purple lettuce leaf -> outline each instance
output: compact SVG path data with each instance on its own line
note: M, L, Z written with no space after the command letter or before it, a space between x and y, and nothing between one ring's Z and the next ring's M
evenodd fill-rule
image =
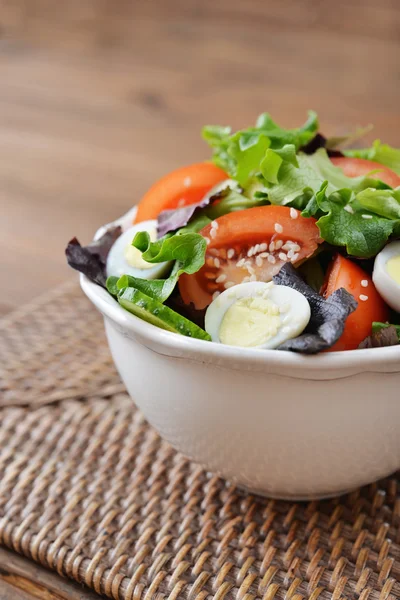
M353 296L343 288L338 289L326 299L321 296L302 279L291 264L286 264L273 279L275 284L291 287L301 293L308 300L311 310L311 317L305 332L296 338L287 341L279 346L278 350L287 350L309 354L314 354L332 347L343 333L346 319L357 308L357 303Z
M68 264L74 269L84 274L94 282L106 288L106 263L108 254L112 246L116 240L122 233L122 228L118 226L109 228L99 239L92 242L86 246L82 246L75 237L69 242L65 251Z
M364 339L359 346L360 349L370 348L385 347L396 345L400 344L400 338L396 326L392 325L388 325L387 327L382 327L381 329L373 331L371 335Z
M197 212L201 209L226 196L231 190L231 189L228 185L223 189L210 196L206 196L198 202L181 208L166 210L161 212L157 220L157 225L158 239L171 232L186 226L195 214Z

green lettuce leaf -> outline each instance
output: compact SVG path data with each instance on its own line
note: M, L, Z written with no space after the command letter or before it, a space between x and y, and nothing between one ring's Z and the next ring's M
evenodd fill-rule
M383 247L393 232L395 221L384 218L374 214L357 211L353 208L353 212L349 212L343 208L349 205L350 190L342 190L333 193L319 202L320 209L327 213L317 221L321 236L328 243L338 246L345 246L349 255L365 258L374 257ZM365 218L366 213L368 218Z
M148 232L138 232L131 244L143 252L143 259L151 263L158 263L166 261L175 261L171 274L167 279L146 280L128 275L122 275L116 284L114 279L108 278L107 288L114 296L116 289L120 290L126 287L133 287L145 294L161 302L165 302L172 293L181 274L185 273L192 274L196 272L204 265L206 248L206 240L199 234L190 232L180 233L151 242Z
M400 189L394 190L389 190L371 189L369 188L360 192L356 196L356 201L364 208L376 214L389 219L400 219Z
M291 205L295 199L299 203L298 197L302 195L303 209L310 198L304 197L305 190L310 190L315 193L320 189L323 183L327 181L327 193L344 188L359 191L368 188L389 189L387 185L377 179L363 176L352 178L346 177L341 169L333 165L325 149L320 148L313 154L298 153L295 157L297 161L297 166L293 159L294 146L289 149L284 147L279 156L282 160L278 171L276 173L276 158L267 152L261 166L261 172L265 179L268 193L268 198L272 204ZM271 186L271 173L275 174L277 182Z
M376 140L370 148L344 150L343 153L347 156L352 157L356 157L374 161L379 163L389 168L400 175L400 150L392 147L386 144L382 144L380 140Z
M313 195L302 212L302 216L308 217L312 216L318 219L317 224L320 230L321 236L325 241L333 245L346 247L348 253L357 257L368 258L376 255L383 247L391 235L400 229L400 220L395 209L400 210L394 197L400 193L395 190L381 190L371 189L363 190L357 193L349 189L337 190L331 194L327 193L328 187L328 182L324 182L319 191Z
M213 148L213 160L215 164L227 172L230 176L238 181L241 185L245 185L249 179L260 171L260 164L269 148L273 150L279 150L288 145L293 145L296 150L310 141L318 131L318 121L316 113L311 111L305 124L299 128L293 129L284 129L274 122L267 112L260 115L255 126L232 134L230 127L212 126L205 126L202 131L203 139ZM271 160L277 161L276 155L270 154Z
M270 145L270 139L261 133L255 132L240 132L232 136L228 152L235 162L235 166L234 177L241 185L245 185L251 176L256 174L259 169L260 163L264 156L266 151Z

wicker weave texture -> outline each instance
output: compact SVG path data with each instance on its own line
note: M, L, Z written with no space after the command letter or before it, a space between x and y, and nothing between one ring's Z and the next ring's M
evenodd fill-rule
M75 285L66 286L47 299L38 301L0 322L1 339L0 484L0 543L107 596L127 600L272 600L331 599L392 600L400 598L400 481L396 476L340 499L305 504L271 501L244 494L185 459L157 436L124 393L109 356L100 320Z

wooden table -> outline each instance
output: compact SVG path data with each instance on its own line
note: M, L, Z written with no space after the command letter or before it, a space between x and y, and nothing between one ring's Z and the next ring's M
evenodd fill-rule
M332 2L273 0L145 0L70 0L61 3L48 0L0 0L0 249L0 315L53 287L72 275L64 262L64 245L74 234L87 243L96 228L126 211L157 177L176 167L209 156L199 134L204 123L230 124L237 128L250 124L261 111L270 111L277 121L292 127L303 121L308 108L318 110L326 133L343 132L359 124L375 123L375 136L400 146L400 88L398 83L400 7L398 0L339 0ZM5 599L48 598L94 598L93 594L81 590L52 575L44 579L43 570L0 549L0 597Z
M210 122L246 126L263 110L270 111L277 120L292 127L301 122L310 106L319 111L326 132L342 132L359 124L375 123L376 135L394 144L400 144L400 90L398 79L400 4L394 0L376 0L324 2L271 1L151 0L144 2L71 0L67 2L0 0L2 35L0 46L0 272L1 282L0 315L55 286L72 274L65 265L63 251L67 241L75 234L85 243L99 225L114 218L140 199L147 187L159 176L173 168L208 156L208 149L199 137L202 124Z

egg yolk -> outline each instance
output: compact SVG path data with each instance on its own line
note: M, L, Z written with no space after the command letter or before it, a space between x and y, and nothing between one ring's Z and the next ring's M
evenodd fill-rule
M155 266L154 265L146 261L142 258L142 252L138 249L131 245L128 245L125 250L124 254L126 262L132 267L139 269L149 269Z
M124 254L125 259L128 264L132 267L143 270L152 268L155 265L146 261L142 257L142 252L138 249L130 244L128 244L125 249ZM148 230L151 243L157 240L157 232L155 228L153 228Z
M392 258L388 260L386 264L386 268L387 272L392 279L397 283L400 285L400 255Z
M219 335L220 341L224 344L246 347L254 347L259 346L265 343L277 334L281 324L281 320L279 307L269 300L264 298L254 297L245 297L233 303L224 315L219 331Z

